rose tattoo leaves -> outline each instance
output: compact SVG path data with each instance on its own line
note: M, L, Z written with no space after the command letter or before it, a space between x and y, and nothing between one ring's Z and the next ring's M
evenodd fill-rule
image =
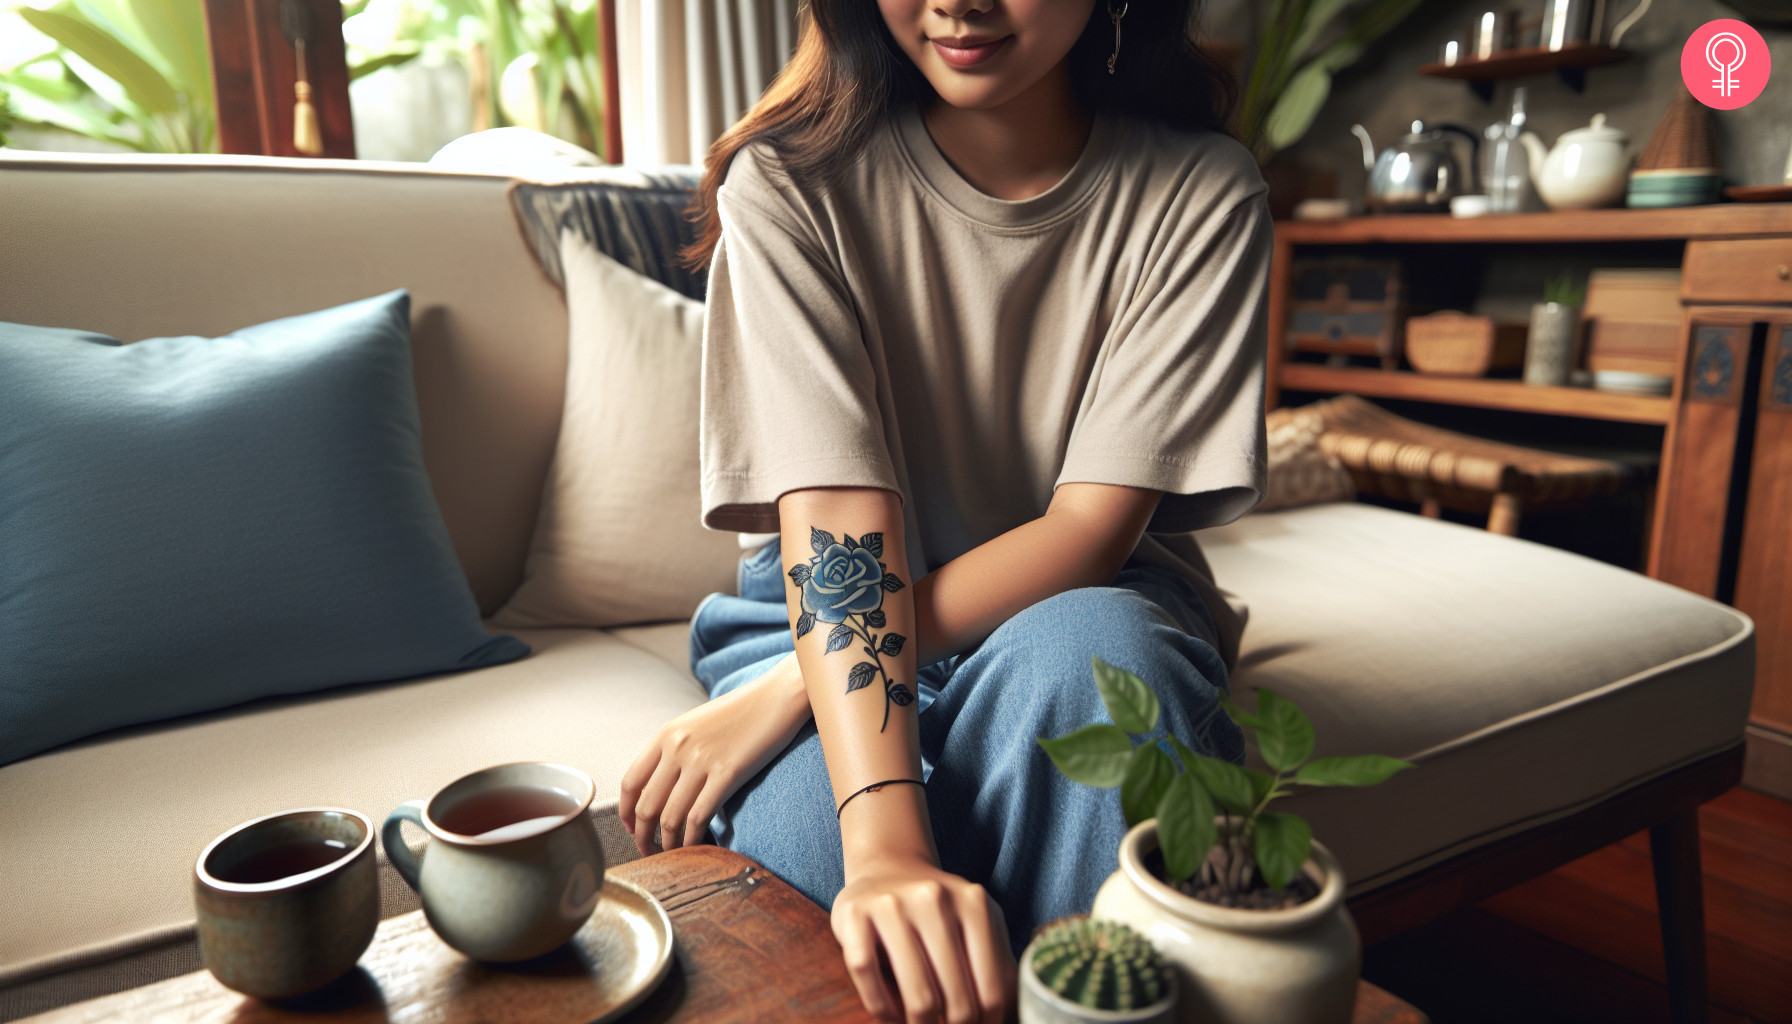
M831 533L812 527L811 544L814 555L807 563L794 566L788 574L801 591L802 609L795 627L796 638L800 639L821 623L833 624L827 636L825 652L832 655L862 640L861 651L871 659L854 664L848 673L847 694L869 686L875 681L882 681L886 703L880 732L887 728L890 706L909 706L916 697L905 684L895 682L883 665L882 657L899 655L907 638L895 632L877 633L887 621L881 606L886 593L895 593L906 585L879 560L883 552L883 534L870 532L857 539L848 534L838 542Z

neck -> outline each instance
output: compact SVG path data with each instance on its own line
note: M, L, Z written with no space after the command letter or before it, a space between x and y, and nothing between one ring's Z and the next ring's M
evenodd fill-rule
M1084 149L1093 119L1077 102L1071 87L1067 68L1061 64L1036 84L999 106L982 109L957 108L936 99L923 113L924 121L937 147L953 167L978 190L1002 200L1030 199L1052 188L1071 170Z

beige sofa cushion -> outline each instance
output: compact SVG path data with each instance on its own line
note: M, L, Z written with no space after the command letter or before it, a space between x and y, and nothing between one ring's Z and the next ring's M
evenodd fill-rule
M513 664L415 682L344 689L301 698L259 702L228 711L105 736L0 768L0 922L0 1018L196 965L191 948L193 862L208 839L243 820L289 807L335 805L361 810L377 823L403 799L426 797L457 776L486 765L521 760L553 760L586 770L598 783L598 822L613 860L635 855L613 812L622 774L654 728L705 699L690 673L629 640L591 630L542 630L518 634L536 653ZM381 887L390 913L416 906L408 888L383 864ZM129 971L108 963L99 972L74 969L123 957Z
M1574 812L1647 779L1740 743L1752 688L1752 624L1735 610L1664 584L1562 551L1439 521L1359 504L1339 504L1254 515L1200 536L1217 578L1248 601L1252 614L1232 688L1249 704L1251 687L1267 686L1304 708L1315 724L1319 756L1381 752L1418 764L1377 788L1310 791L1287 800L1284 809L1307 816L1317 837L1340 858L1355 893L1381 885L1470 848Z
M569 230L561 235L560 264L566 279L570 329L564 415L521 585L493 619L500 628L599 627L688 618L708 593L733 589L739 552L736 536L702 527L698 456L699 373L702 355L703 306L603 255L579 234Z
M451 537L482 609L489 614L518 583L561 411L566 351L566 306L527 248L507 196L508 179L356 162L240 157L118 157L0 151L0 202L6 238L0 246L0 320L95 330L126 341L181 333L215 336L240 327L328 307L400 287L412 292L414 358L426 464Z

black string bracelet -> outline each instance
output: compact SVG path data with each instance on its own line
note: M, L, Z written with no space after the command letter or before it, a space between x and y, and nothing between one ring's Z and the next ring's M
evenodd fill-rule
M841 803L837 809L837 819L842 812L845 806L858 796L886 785L902 783L909 783L924 787L924 783L920 780L905 778L897 778L874 783L861 788L848 796Z

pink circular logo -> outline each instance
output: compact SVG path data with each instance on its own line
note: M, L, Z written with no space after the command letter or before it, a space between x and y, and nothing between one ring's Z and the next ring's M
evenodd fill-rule
M1746 23L1733 19L1718 19L1706 23L1693 33L1683 48L1681 66L1683 80L1693 96L1708 107L1725 110L1736 109L1753 101L1763 90L1771 73L1771 58L1762 36Z

